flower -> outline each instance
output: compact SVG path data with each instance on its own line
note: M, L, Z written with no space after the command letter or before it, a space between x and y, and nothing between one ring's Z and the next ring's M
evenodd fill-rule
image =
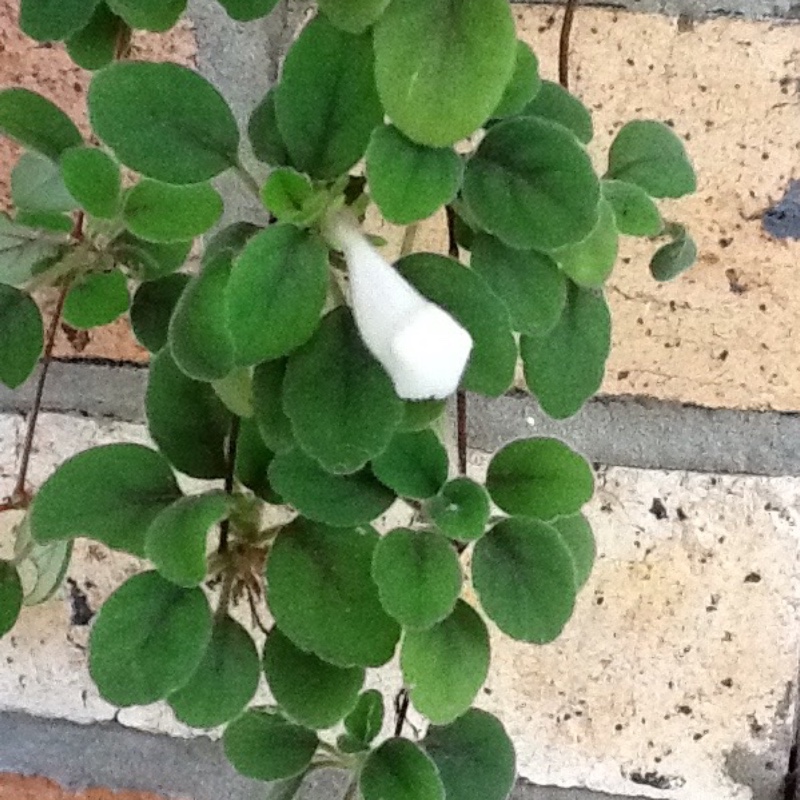
M348 266L351 302L357 327L365 345L390 376L398 395L407 400L442 399L453 393L457 388L472 349L472 337L452 316L423 296L394 269L375 249L360 230L354 218L345 211L329 218L326 233L332 244L343 252Z

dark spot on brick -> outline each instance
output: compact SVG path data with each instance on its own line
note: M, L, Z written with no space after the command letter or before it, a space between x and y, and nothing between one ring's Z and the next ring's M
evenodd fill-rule
M720 352L717 359L723 362L726 361L729 355L729 351L726 349Z
M93 617L95 612L90 608L86 594L79 588L77 583L71 578L67 578L66 582L69 588L69 599L71 607L70 624L77 626L87 626Z
M721 237L718 242L721 248L725 249L731 245L733 241L733 237Z
M721 685L727 688L732 688L733 684L733 682L732 678L726 678L721 681Z
M650 786L657 789L662 789L666 790L679 788L685 785L685 779L679 776L668 776L662 775L655 771L634 771L627 776L633 783Z
M686 33L694 30L695 20L691 14L682 13L678 16L677 25L677 29L679 33Z
M685 715L692 715L692 708L687 705L681 705L677 707L678 713Z
M767 308L766 304L762 303L759 306L759 310L763 312L766 312Z
M676 514L679 521L685 521L689 518L688 517L682 508L683 507L678 507L676 510Z
M668 512L662 501L658 498L654 498L651 506L649 512L659 520L665 520L668 516Z
M615 726L615 730L618 731L622 731L624 726L621 723L617 723Z
M600 606L603 605L604 601L604 597L602 596L598 596L595 601L596 605Z
M727 279L728 279L730 291L735 294L744 294L747 290L747 286L743 284L739 281L739 277L737 271L732 268L728 268L725 273Z
M628 370L622 370L620 371L619 371L617 376L618 380L623 380L629 377L629 373L630 374Z
M745 576L744 581L746 583L759 583L762 579L760 574L755 572L751 572Z
M780 201L765 212L762 218L762 227L767 233L776 238L783 239L800 239L800 181L790 181L788 188Z

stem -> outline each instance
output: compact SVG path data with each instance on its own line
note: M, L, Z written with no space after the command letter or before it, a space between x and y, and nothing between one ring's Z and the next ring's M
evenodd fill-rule
M459 474L463 476L467 475L468 455L467 426L467 398L465 390L459 389L456 395L457 421L457 444L458 464Z
M230 602L235 577L233 573L227 573L224 578L217 607L215 614L215 621L219 622L226 616Z
M241 163L237 163L235 167L237 174L248 189L257 199L261 200L261 188L258 182L255 178Z
M395 706L396 716L394 736L401 736L409 708L410 698L407 688L403 687L398 693L395 698Z
M227 466L227 472L225 477L224 490L229 495L233 493L234 485L234 476L240 421L239 416L234 416L231 426L228 439ZM225 553L228 548L228 543L230 528L230 520L227 518L220 523L220 537L218 549L218 553Z
M401 258L407 255L412 251L418 230L419 227L419 223L412 223L406 227L401 246L400 255Z
M571 32L577 4L577 0L566 0L559 42L559 82L564 89L569 89L569 53Z

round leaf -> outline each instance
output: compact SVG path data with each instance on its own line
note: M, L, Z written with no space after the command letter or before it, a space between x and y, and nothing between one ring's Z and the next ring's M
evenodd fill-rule
M283 383L287 362L285 358L262 363L256 367L253 373L253 399L255 420L265 444L274 452L285 452L294 446L294 437L289 419L283 409Z
M483 535L490 512L489 496L484 487L467 478L456 478L445 485L437 496L431 499L427 506L427 512L440 531L449 537L463 541L469 541L477 539Z
M0 133L8 136L28 148L57 161L64 150L82 144L82 137L76 126L67 115L51 102L37 93L21 88L11 88L0 91ZM34 0L28 0L30 6L38 5ZM56 3L61 4L63 0L50 0Z
M336 475L325 471L318 462L298 449L276 455L269 469L269 478L273 487L284 500L310 519L337 527L354 526L372 521L389 509L395 499L394 493L377 481L369 471L365 470L350 475Z
M485 612L503 632L515 639L542 644L555 640L559 636L573 611L576 593L575 570L570 550L559 533L546 523L531 518L515 518L502 521L477 542L473 553L472 570L473 584Z
M471 709L456 721L444 727L430 726L422 744L438 768L448 798L456 798L460 800L506 800L512 791L516 776L516 759L513 744L498 719L483 710Z
M434 532L397 528L381 538L375 550L372 565L372 577L378 588L381 605L407 629L426 629L446 618L452 611L461 590L462 576L458 556L448 540Z
M404 431L419 431L427 428L434 422L440 418L446 409L447 404L447 400L424 400L420 401L406 401L404 404L404 417L399 426L399 430Z
M105 2L100 2L87 24L67 39L66 45L69 56L80 67L87 70L97 70L111 63L115 58L120 42L129 37L131 32L123 20L113 13Z
M554 122L570 130L582 143L589 143L593 137L593 124L591 114L578 98L557 83L545 80L532 101L525 106L520 113L524 116L533 116Z
M172 274L184 264L191 249L192 241L179 242L163 244L148 242L138 238L126 231L114 240L109 249L118 262L126 266L134 277L142 281L152 281Z
M20 287L24 285L45 266L51 264L60 250L50 237L44 238L41 232L11 221L7 216L0 214L0 284Z
M214 177L237 163L239 139L238 127L230 109L218 91L201 76L184 67L167 63L119 62L95 74L88 95L90 119L94 132L114 150L118 158L127 166L149 177L170 183L198 183Z
M385 451L371 461L371 469L379 480L399 495L419 499L425 499L437 493L447 479L449 463L447 452L438 437L431 429L415 432L405 432L396 434Z
M87 450L67 460L48 479L36 495L31 512L31 529L34 538L39 544L81 536L93 538L115 548L143 557L146 531L154 518L182 494L167 463L160 454L146 447L133 444L113 444Z
M33 540L30 528L30 515L26 515L19 525L15 526L14 557L21 578L23 590L23 605L33 606L45 602L60 588L70 564L73 547L72 541L57 541L41 546Z
M223 742L226 756L238 772L248 777L264 781L274 781L293 777L305 771L317 749L318 739L314 732L289 722L278 715L264 711L251 709L229 724L224 733Z
M42 42L61 40L83 27L90 19L99 0L21 0L19 23L21 30L32 38Z
M22 604L23 594L22 584L16 567L9 561L1 560L0 565L0 636L3 636L13 628L19 616Z
M285 713L299 723L315 729L325 729L337 724L355 707L365 676L365 670L357 667L343 668L334 666L309 653L300 650L285 636L277 628L273 628L265 643L263 660L264 670L272 695Z
M495 454L489 465L486 481L486 486L494 502L507 513L534 517L547 520L577 512L592 496L594 484L593 472L588 462L562 442L551 438L533 438L515 441L507 445Z
M460 156L450 148L430 148L417 144L406 137L396 128L390 125L384 125L374 129L366 154L366 167L370 193L385 218L393 223L406 225L428 217L454 198L460 186L463 174L463 166Z
M305 452L320 462L327 471L339 474L356 472L387 447L403 413L403 402L396 396L390 379L364 346L349 311L341 307L326 315L310 342L290 357L284 381L284 410L291 421L296 440Z
M119 211L121 187L121 179L119 167L106 153L99 149L90 147L77 147L65 151L61 159L61 169L65 185L72 196L90 215L100 218L113 218Z
M37 305L29 295L9 286L0 284L0 340L3 344L0 348L0 381L13 390L24 383L34 370L43 349L43 324L41 314Z
M524 41L518 41L514 71L510 80L506 86L500 103L493 113L492 117L499 118L518 115L540 90L542 85L538 70L538 59L529 46Z
M693 239L683 226L676 225L671 232L674 237L673 241L659 248L653 256L650 263L650 270L653 277L659 281L670 281L691 267L697 259L697 247Z
M376 22L389 4L390 0L319 0L318 4L320 9L335 27L350 33L361 33Z
M43 212L70 212L79 206L65 185L58 165L46 157L34 152L26 152L20 157L11 174L11 193L14 206L20 210Z
M291 161L287 146L278 127L275 103L275 88L273 87L267 93L261 102L253 111L248 124L248 135L255 156L260 160L274 166L290 165Z
M616 226L620 233L632 236L643 236L650 237L657 236L663 230L663 221L656 205L643 189L633 184L617 180L603 180L602 185L602 192L605 199L610 203L613 210Z
M211 636L212 621L208 603L201 589L183 589L165 580L155 572L146 572L130 578L107 599L98 614L91 632L89 654L90 673L103 698L117 706L143 705L162 699L185 684L200 663Z
M239 364L250 365L286 355L309 339L317 326L324 303L328 285L327 251L319 238L313 233L283 224L272 226L251 239L235 262L229 280L226 295L228 324Z
M445 724L451 722L468 710L488 674L490 658L490 646L488 630L480 616L464 600L459 600L452 614L443 621L424 631L406 631L403 639L401 661L404 681L410 688L410 696L415 708L434 724Z
M536 117L523 117L507 120L492 127L487 133L466 169L463 192L465 200L481 227L514 248L550 250L585 238L595 226L598 217L599 183L588 155L577 140L561 126Z
M223 616L215 622L210 641L197 668L186 684L168 697L169 704L180 721L195 728L213 728L234 718L247 706L255 694L260 679L260 661L255 644L246 629L228 616Z
M372 689L361 694L355 707L347 716L344 721L344 726L347 733L354 740L366 746L379 734L383 726L384 714L383 697L378 690Z
M130 300L126 277L118 268L110 271L90 274L71 288L64 303L63 314L65 321L73 327L80 329L88 329L110 323L129 310Z
M369 573L378 536L370 529L334 529L298 519L278 536L267 563L267 589L269 606L281 631L299 647L339 666L379 666L391 659L400 633L397 623L384 612Z
M307 226L323 214L329 201L328 195L323 191L317 191L307 176L287 167L279 167L271 172L261 191L261 198L264 205L276 219L302 227Z
M590 576L596 556L596 549L595 540L589 522L582 514L557 518L550 523L561 535L571 554L575 569L575 577L578 588L582 587Z
M130 311L131 326L138 342L152 353L156 353L164 347L167 342L169 322L174 309L180 297L190 280L188 275L176 273L160 279L142 284L135 293Z
M106 0L113 11L122 18L131 28L147 30L155 32L165 32L174 26L187 6L187 0Z
M401 738L394 738L386 741L378 748L369 754L360 775L360 789L364 800L444 800L446 795L437 769L430 757L411 741Z
M374 32L377 86L384 108L394 124L410 139L429 146L448 146L471 134L482 125L498 105L514 70L516 55L516 42L514 21L507 0L463 0L455 5L449 0L394 0L378 22Z

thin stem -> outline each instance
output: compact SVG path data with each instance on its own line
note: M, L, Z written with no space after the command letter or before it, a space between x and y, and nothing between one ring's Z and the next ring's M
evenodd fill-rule
M467 424L468 420L467 415L467 399L465 390L459 389L456 395L457 425L457 444L458 464L459 474L465 476L467 472L468 456Z
M238 175L244 184L255 197L260 200L261 196L261 188L258 182L252 174L240 163L238 163L235 168Z
M566 0L559 42L559 82L564 89L569 89L569 53L571 32L578 0Z
M235 467L240 421L239 416L234 416L232 421L228 439L227 466L227 472L225 478L224 489L227 494L233 494ZM218 553L225 553L228 548L228 544L230 528L230 520L227 518L220 523L220 537L218 549Z
M396 715L394 736L401 736L408 712L410 701L409 691L404 687L398 693L395 698L395 709Z
M414 222L406 227L401 246L400 255L401 258L407 255L412 251L419 227L419 223Z
M459 249L455 231L455 213L452 207L448 205L446 208L446 213L448 237L448 254L451 258L458 259L459 257Z
M217 607L215 614L215 619L218 623L226 616L230 602L235 576L233 573L227 573L224 578Z

